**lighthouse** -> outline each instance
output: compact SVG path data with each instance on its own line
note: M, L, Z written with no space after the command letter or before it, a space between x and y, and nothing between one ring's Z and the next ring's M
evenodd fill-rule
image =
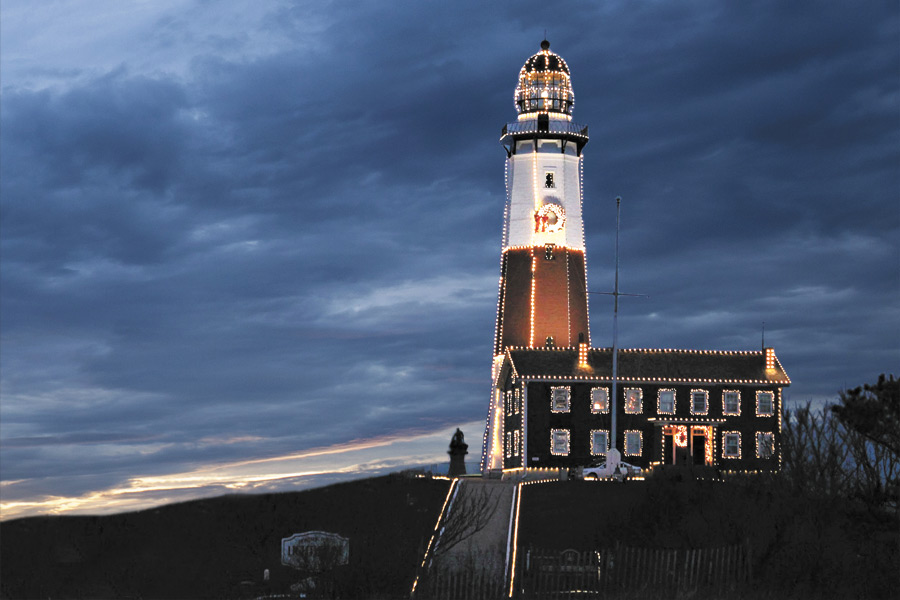
M499 301L494 348L494 355L502 354L507 347L571 346L580 341L590 343L582 211L582 151L588 140L587 127L573 122L574 95L568 66L562 57L550 51L550 43L544 40L540 51L529 58L522 67L515 92L515 104L519 118L502 129L501 143L507 152L506 173L507 199L503 231Z
M514 95L517 119L503 127L500 141L506 152L506 203L503 226L498 305L494 344L494 379L507 347L589 347L590 340L582 202L583 150L588 141L588 127L572 121L575 101L570 70L564 59L550 50L550 42L544 39L538 52L527 59L520 71ZM482 466L486 469L500 468L500 425L502 401L495 389L487 421Z
M573 121L574 97L570 68L545 39L520 70L514 96L517 119L503 127L500 141L506 152L506 202L503 226L497 318L493 345L492 386L483 442L481 472L542 479L552 473L585 473L597 477L620 455L631 477L665 465L690 465L701 473L752 473L777 471L781 467L782 391L791 382L772 349L746 350L592 347L590 335L582 206L583 150L588 141L588 128Z

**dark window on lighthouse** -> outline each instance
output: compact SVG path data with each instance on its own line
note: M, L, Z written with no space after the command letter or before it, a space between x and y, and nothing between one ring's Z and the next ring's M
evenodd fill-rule
M554 175L552 172L547 172L545 176L545 188L555 188Z

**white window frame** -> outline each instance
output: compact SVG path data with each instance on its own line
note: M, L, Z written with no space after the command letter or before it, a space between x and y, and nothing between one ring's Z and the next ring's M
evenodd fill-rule
M606 455L609 450L609 430L603 429L595 429L591 431L591 454L595 456ZM597 447L596 438L597 434L603 434L605 442L603 445L602 449Z
M691 415L707 415L709 411L709 394L708 390L702 389L692 389L690 393L691 395ZM702 411L697 409L695 399L695 395L702 395L704 399L704 407Z
M775 391L756 391L756 415L759 417L767 417L774 416L775 412ZM768 397L770 400L770 406L771 410L768 412L763 412L761 409L761 403L760 401L762 397Z
M775 456L775 447L774 432L764 432L758 431L756 434L756 454L757 458L770 459ZM765 440L768 440L768 452L764 454L762 451L766 445Z
M591 412L594 414L608 414L610 405L609 398L609 387L594 387L591 391ZM601 392L604 394L603 402L603 406L597 409L597 405L600 401L595 398L595 394Z
M723 415L728 416L740 416L741 412L741 394L739 390L723 390L722 395L722 405ZM733 394L736 398L736 407L733 411L728 409L728 403L727 396Z
M726 431L722 433L722 457L728 459L741 459L741 433L737 431ZM736 453L729 453L729 445L728 443L729 439L736 439L737 443L737 449Z
M676 390L671 388L666 388L658 390L658 403L657 410L658 414L674 415L676 411L676 396L677 398ZM671 411L663 410L662 399L664 393L668 394L671 393Z
M561 456L567 456L570 451L570 431L567 429L551 429L550 448L552 455ZM565 444L565 451L560 451L556 445L557 436L564 436Z
M625 414L642 414L643 410L643 400L642 398L643 394L641 388L625 388L623 394L623 402ZM629 410L628 402L629 394L636 392L638 405L636 410Z
M642 453L643 441L642 431L638 430L626 430L624 433L625 449L624 454L627 456L641 456ZM633 444L629 442L632 436L637 436L638 444L637 452L634 451Z
M570 387L566 386L553 386L551 389L551 413L566 413L570 412L571 400L571 394ZM557 396L564 393L565 406L563 408L559 408L557 402Z

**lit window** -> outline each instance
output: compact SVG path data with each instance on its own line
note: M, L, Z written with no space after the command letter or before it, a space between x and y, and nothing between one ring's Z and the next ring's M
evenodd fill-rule
M545 188L555 188L554 175L552 172L547 172L545 175Z
M642 414L642 390L638 388L626 388L624 392L625 396L625 414Z
M696 415L706 415L708 412L708 392L705 390L691 390L691 414Z
M553 429L551 432L551 454L556 455L569 455L569 441L570 443L569 435L570 437L569 430L561 429Z
M592 430L591 435L591 453L594 455L604 455L608 452L609 446L609 435L607 430Z
M658 395L658 414L675 414L675 389L660 389Z
M739 432L723 432L723 458L741 458L741 436Z
M551 412L558 413L569 412L570 408L570 391L569 387L551 387Z
M625 455L632 456L639 456L642 452L642 432L635 430L625 431Z
M609 390L605 387L596 387L591 390L591 413L609 413Z
M770 416L774 415L774 393L770 391L761 391L756 393L757 412L757 416Z
M774 446L774 435L770 432L756 432L756 455L760 458L771 458L774 454L775 449Z
M727 390L723 392L723 414L735 416L740 415L740 392L738 391Z
M517 456L521 455L521 431L517 430L513 432L513 456Z

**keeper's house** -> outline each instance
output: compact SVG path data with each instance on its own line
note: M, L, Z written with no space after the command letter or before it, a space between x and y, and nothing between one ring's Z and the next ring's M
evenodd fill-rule
M617 394L617 445L624 461L645 468L661 464L689 464L715 466L725 472L775 471L780 467L782 387L791 383L772 349L761 351L719 351L623 349L619 351ZM503 469L560 469L587 465L602 458L610 447L612 350L581 347L572 348L508 348L496 373L495 395L502 398Z

